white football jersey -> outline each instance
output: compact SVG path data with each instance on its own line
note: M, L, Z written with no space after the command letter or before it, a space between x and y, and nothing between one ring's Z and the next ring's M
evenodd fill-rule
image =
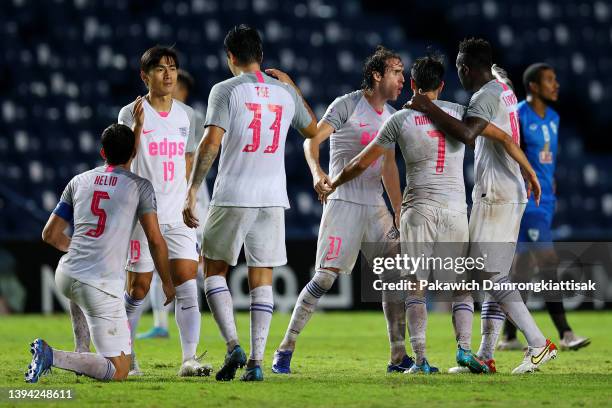
M378 112L373 108L363 95L363 91L355 91L336 99L328 108L322 119L333 127L335 131L330 137L330 158L329 175L331 180L342 171L346 165L366 147L376 136L383 122L392 115L396 110L386 103L382 111ZM367 205L385 205L383 196L382 175L382 165L383 159L378 159L358 177L340 186L330 195L328 199L337 199Z
M146 213L156 211L155 193L152 185L149 181L119 167L102 166L76 176L69 182L62 195L55 213L66 219L58 210L63 206L71 209L74 221L74 230L68 252L61 259L58 266L66 275L118 297L122 297L125 281L125 265L131 233L139 217Z
M205 126L215 126L226 130L222 142L218 173L214 184L211 205L218 206L261 207L279 206L289 209L289 203L286 190L286 179L284 163L284 152L287 133L290 125L297 129L306 128L312 120L301 98L293 88L261 72L243 74L229 79L215 85L210 92L206 117Z
M437 128L425 114L409 109L404 109L394 114L384 123L375 140L376 143L386 148L395 148L395 143L399 144L406 166L406 186L403 197L403 206L410 207L422 204L466 213L466 198L463 174L463 166L465 145L455 139L446 135ZM460 104L437 100L433 102L448 114L459 120L463 117L466 108Z
M144 122L137 154L132 163L131 170L136 174L149 180L153 184L158 202L158 215L160 224L171 224L183 221L182 211L186 194L186 166L185 153L195 149L195 145L192 141L195 137L196 126L193 108L173 99L170 112L157 112L146 99L143 103L144 115ZM119 114L118 123L133 127L133 103L122 108Z
M473 202L482 201L495 204L510 203L526 203L527 199L524 181L518 163L509 156L501 144L479 135L476 140L474 169L475 183L472 194ZM496 80L491 80L472 96L466 112L466 117L479 117L493 124L511 136L516 144L520 144L520 128L518 118L517 98L511 88Z

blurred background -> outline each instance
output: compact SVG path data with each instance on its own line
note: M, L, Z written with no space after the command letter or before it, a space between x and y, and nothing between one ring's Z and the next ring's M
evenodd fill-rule
M18 293L18 285L25 289L13 306L3 303L6 310L39 311L55 301L45 299L45 268L54 268L60 253L40 243L41 230L67 182L76 174L99 165L99 134L109 123L116 122L119 109L146 91L139 77L139 57L145 49L157 44L172 45L179 51L181 68L188 70L196 80L189 104L204 114L211 86L229 77L222 42L229 27L244 22L259 29L264 42L264 67L279 67L292 75L319 118L334 98L360 87L362 62L380 43L401 53L408 77L410 64L430 46L447 55L445 99L465 104L471 96L461 89L454 65L458 42L466 36L482 36L493 44L495 62L506 69L517 87L518 100L523 99L522 71L533 62L549 62L556 70L561 87L559 104L555 107L561 116L557 178L558 205L554 227L556 241L604 241L612 239L612 115L608 114L612 101L612 1L557 0L473 1L430 0L426 2L373 0L322 1L238 0L49 0L45 1L5 0L0 5L0 187L0 290ZM307 281L314 259L317 233L322 209L313 192L311 177L302 153L302 138L291 130L286 151L288 189L292 208L286 214L289 266L299 286ZM471 192L473 154L468 153L465 165L466 185ZM399 108L411 96L408 85L395 105ZM327 143L320 158L324 164L328 161ZM341 308L356 303L352 298L339 303ZM211 170L209 186L216 175Z

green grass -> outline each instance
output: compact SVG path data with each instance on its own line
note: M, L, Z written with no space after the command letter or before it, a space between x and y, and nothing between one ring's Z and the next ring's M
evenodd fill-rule
M388 352L385 324L382 313L337 313L316 314L299 339L293 362L294 375L286 376L273 375L269 370L273 352L281 339L289 319L287 314L275 314L268 343L263 383L217 383L213 378L176 378L180 356L180 347L175 323L171 323L171 339L140 341L136 346L141 367L147 373L142 377L129 379L122 383L102 383L57 369L36 384L24 384L23 375L30 358L29 342L39 335L56 348L71 350L72 336L67 315L0 317L0 388L2 393L0 405L8 403L7 388L73 388L76 398L71 402L44 403L53 406L71 406L154 407L182 406L187 407L291 407L320 406L347 407L414 406L419 403L425 406L512 406L589 407L612 405L612 365L610 353L612 330L612 312L571 313L568 318L575 331L592 338L592 345L578 352L561 352L558 358L544 366L539 373L523 376L510 376L510 372L521 360L522 352L498 352L496 357L499 374L489 376L440 374L432 376L385 375ZM445 370L454 364L454 340L449 316L445 314L432 314L429 321L428 356L431 363ZM201 350L208 350L208 359L217 369L222 362L224 347L210 313L203 314ZM242 313L237 316L239 332L248 350L248 314ZM547 315L539 312L536 318L544 332L552 336L556 333ZM150 316L145 316L139 327L148 328L151 322ZM480 321L475 319L475 334ZM475 335L474 342L476 348L479 336ZM23 401L14 406L28 406Z

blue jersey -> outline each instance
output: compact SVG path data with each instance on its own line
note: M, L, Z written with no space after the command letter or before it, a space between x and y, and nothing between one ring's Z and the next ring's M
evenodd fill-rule
M552 108L547 107L544 118L540 117L526 101L521 101L518 105L518 110L522 139L522 146L528 160L534 169L540 182L542 189L541 206L544 208L554 208L554 205L550 206L555 200L555 196L553 188L555 168L557 156L559 116ZM530 196L526 211L532 210L536 208L534 199Z

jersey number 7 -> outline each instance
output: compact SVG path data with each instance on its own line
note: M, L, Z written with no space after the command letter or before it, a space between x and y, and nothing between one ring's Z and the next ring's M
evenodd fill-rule
M254 116L248 128L252 130L252 143L246 145L242 151L248 153L257 151L260 145L261 131L261 127L262 105L255 103L245 103L248 110L252 111ZM270 112L275 113L275 119L269 129L273 131L273 137L272 144L265 148L264 153L275 153L279 146L280 131L282 114L283 109L282 105L267 104L267 107Z
M91 229L86 232L86 235L94 238L98 238L104 233L106 220L107 216L105 210L99 207L101 200L106 199L110 199L108 192L104 191L94 191L91 204L91 210L92 214L98 217L98 221L97 225L95 229Z
M436 173L444 173L445 157L445 137L444 133L438 130L427 131L428 136L435 138L438 138L437 158L436 163Z

